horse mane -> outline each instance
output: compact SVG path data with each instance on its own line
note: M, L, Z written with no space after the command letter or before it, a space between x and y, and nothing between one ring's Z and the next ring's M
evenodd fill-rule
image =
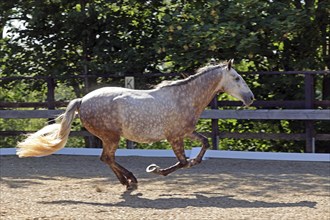
M179 86L187 84L192 81L200 77L201 76L217 69L225 67L228 64L226 63L221 63L219 64L210 64L206 66L202 67L197 70L195 74L191 75L188 77L184 79L178 80L165 80L153 87L156 88L162 88L166 87Z

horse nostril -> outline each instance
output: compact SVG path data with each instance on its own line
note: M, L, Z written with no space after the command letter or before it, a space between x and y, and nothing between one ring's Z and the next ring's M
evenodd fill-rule
M252 96L250 98L252 102L254 100L254 96Z

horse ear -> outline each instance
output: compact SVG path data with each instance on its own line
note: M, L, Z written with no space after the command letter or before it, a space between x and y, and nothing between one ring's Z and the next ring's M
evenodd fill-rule
M228 62L227 66L228 70L230 70L234 61L234 59L230 59Z

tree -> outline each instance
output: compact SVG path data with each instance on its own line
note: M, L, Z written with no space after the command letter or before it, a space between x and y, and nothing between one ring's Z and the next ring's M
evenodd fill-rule
M94 1L83 0L77 1L17 1L6 1L1 3L2 12L1 16L2 28L11 19L18 19L26 25L24 29L12 28L10 32L18 35L1 47L8 48L2 57L6 57L8 62L3 68L3 74L56 75L98 73L140 73L157 71L164 62L172 62L172 65L166 66L168 71L192 71L211 58L245 60L254 62L250 67L255 70L267 70L320 69L329 68L329 55L326 37L329 33L329 1L296 1L292 0L270 1L243 0L237 1L146 1L126 0L110 2L104 0ZM11 54L14 58L8 59Z

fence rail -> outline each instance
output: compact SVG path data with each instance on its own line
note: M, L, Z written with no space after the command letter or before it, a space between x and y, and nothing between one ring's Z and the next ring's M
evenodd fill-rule
M202 119L237 119L260 120L311 120L315 121L322 120L326 120L330 121L330 109L318 110L300 109L298 110L205 110L200 117ZM219 132L216 138L229 138L262 139L270 140L274 139L289 140L306 140L306 134L304 133L287 134L279 133L281 134L265 133L254 133L248 132L244 133L226 132ZM64 110L0 110L0 118L11 119L43 118L55 118L64 112ZM14 136L32 132L34 131L0 131L0 136ZM314 134L314 139L323 141L330 140L330 134ZM69 136L93 136L87 131L72 131ZM213 133L203 133L207 136L213 138Z
M330 120L330 109L319 110L305 109L293 110L288 110L206 110L202 113L200 118L205 119L234 119L269 120ZM55 118L64 112L64 110L0 110L0 118L24 119L31 118Z
M330 120L330 110L316 110L308 109L290 110L287 109L283 110L206 110L202 113L201 118L218 119L249 119L270 120Z
M257 100L252 103L251 107L266 108L276 108L299 109L304 109L305 107L305 100L289 100L273 101L269 101ZM55 106L56 108L65 107L70 103L67 101L55 101L53 102L0 102L0 108L48 108L49 105ZM316 108L320 107L321 108L326 108L330 106L330 100L324 100L320 101L318 100L314 100L312 104ZM220 106L242 106L242 102L238 101L217 101L217 105Z

